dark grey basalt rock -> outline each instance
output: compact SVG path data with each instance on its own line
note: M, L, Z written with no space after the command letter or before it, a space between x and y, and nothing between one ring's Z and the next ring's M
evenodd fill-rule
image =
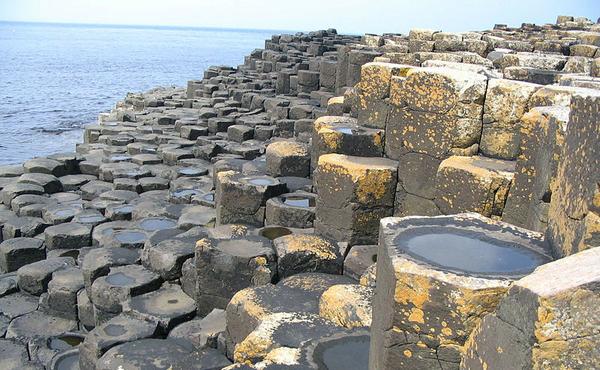
M351 248L344 260L344 274L358 281L365 272L367 268L377 262L377 245L356 245Z
M122 248L96 248L87 253L82 262L81 268L86 288L91 295L91 286L95 279L109 273L111 267L134 264L138 262L140 258L140 253L139 251Z
M226 322L225 317L225 310L215 309L202 319L198 318L192 320L181 324L175 327L169 334L169 338L185 340L189 341L193 344L195 348L199 349L207 347L217 348L217 338L219 334L225 331Z
M300 273L315 272L319 272L333 274L341 274L343 266L343 257L340 253L337 245L333 242L324 238L312 235L292 234L275 239L273 242L277 255L277 264L278 274L280 278L289 276Z
M19 288L24 291L34 295L39 295L45 292L54 272L68 268L75 265L74 259L70 257L57 257L43 260L26 265L18 269L17 272Z
M16 271L21 267L28 264L42 260L46 258L46 253L44 243L42 240L35 238L13 238L0 243L0 272L4 273Z
M116 370L121 368L135 370L154 370L167 369L174 366L192 353L193 350L191 346L175 340L167 339L144 339L125 343L114 347L109 350L98 360L96 370Z
M54 358L63 353L71 351L79 345L84 339L84 335L74 332L66 333L56 336L42 337L35 338L28 343L28 351L32 360L52 369L51 363L53 362Z
M77 295L80 290L84 288L84 280L80 268L71 267L63 270L57 271L52 274L52 279L48 284L48 309L50 313L61 317L73 320L77 320L78 316L77 311Z
M157 333L157 323L139 319L126 315L119 315L91 331L86 337L80 348L80 359L79 364L81 369L95 369L98 359L108 350L118 345L129 342L133 342L142 339L155 337Z
M295 228L311 228L315 217L316 195L311 193L299 192L282 195L268 200L266 204L266 212L265 225L278 225Z
M286 189L284 184L280 183L277 179L266 176L246 176L242 174L231 171L224 171L217 174L217 180L215 196L217 216L217 224L239 223L262 227L264 223L265 204L267 200L278 195L285 193Z
M160 289L155 291L133 297L127 303L124 311L136 317L142 318L148 321L157 322L162 333L167 333L174 327L181 323L189 320L195 316L196 312L196 306L195 301L182 291L179 285L165 283Z
M61 318L47 314L41 311L34 311L13 319L7 329L6 336L7 339L14 339L19 341L25 343L34 338L42 336L57 336L64 333L77 330L77 321Z
M91 246L91 239L92 227L91 225L81 224L73 222L50 226L44 230L45 240L45 245L48 250L59 249L66 249L79 248Z
M122 311L123 305L129 298L133 297L158 289L161 283L160 276L138 265L127 265L125 266L111 267L108 275L99 277L92 282L90 299L96 308L108 313L118 314Z
M265 238L254 236L248 236L231 239L213 239L207 238L199 240L196 245L195 261L196 259L198 313L204 316L215 308L225 308L230 298L238 291L252 285L267 284L271 282L276 273L276 256L270 241Z
M20 292L9 294L4 296L0 298L0 312L2 312L2 315L12 320L12 319L37 310L38 306L39 297L34 296Z

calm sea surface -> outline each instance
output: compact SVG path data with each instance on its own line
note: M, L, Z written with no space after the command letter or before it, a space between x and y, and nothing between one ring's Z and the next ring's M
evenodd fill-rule
M201 78L205 68L211 65L238 65L243 63L243 57L255 48L261 48L274 31L183 28L98 26L17 23L0 22L0 164L19 163L33 157L74 150L75 143L82 141L82 125L96 121L98 113L108 110L128 92L140 92L159 86L185 86L187 80Z

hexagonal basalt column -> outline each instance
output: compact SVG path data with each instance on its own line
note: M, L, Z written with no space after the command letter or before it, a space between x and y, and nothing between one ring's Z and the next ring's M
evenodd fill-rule
M282 194L286 192L286 188L285 184L274 178L267 176L247 176L243 174L232 171L225 171L217 173L217 179L215 197L215 206L217 214L217 224L224 224L239 223L263 227L264 223L265 209L266 201L271 198Z
M597 367L600 356L600 338L598 334L600 326L600 248L593 248L545 265L515 283L500 303L495 313L485 316L467 342L465 354L460 369L557 369L561 368L580 369L591 369Z
M196 292L198 311L199 315L206 315L215 308L224 309L235 293L250 286L270 283L276 273L276 256L270 240L256 236L248 236L243 238L221 239L215 239L207 238L199 240L196 244L196 263L197 279Z
M310 170L310 154L307 145L290 140L275 142L267 146L266 153L266 172L272 176L285 176L308 177Z
M361 68L361 80L356 86L358 98L357 101L358 107L358 119L367 126L385 129L390 107L385 99L389 97L392 76L405 76L413 66L406 66L398 64L375 62L365 64Z
M514 279L529 273L538 266L550 261L542 235L499 222L472 213L452 216L389 218L382 220L377 266L377 283L373 309L372 337L370 356L370 369L458 369L464 344L471 332L484 315L494 310Z
M316 195L311 193L298 192L285 194L281 196L269 199L266 204L266 212L265 225L278 225L286 227L299 228L312 228L315 216Z
M468 148L479 142L481 133L483 105L488 78L483 75L446 68L416 68L407 72L407 77L392 77L390 89L390 103L392 107L387 120L385 150L387 156L393 159L399 159L407 153L419 153L442 159L450 155L453 151Z
M393 211L395 190L397 181L397 162L388 159L378 158L355 157L337 154L328 154L320 157L318 167L315 176L316 188L318 196L317 201L315 228L318 234L352 244L376 244L380 219L391 215Z
M519 153L520 132L519 130L521 117L528 111L528 102L530 98L541 86L525 82L500 79L491 79L487 89L485 104L485 112L483 118L484 122L481 139L481 150L484 155L502 159L516 159Z
M502 161L479 156L469 157L453 156L441 162L436 177L436 196L435 203L443 214L453 214L463 212L477 212L487 217L494 215L501 216L514 173L515 163L510 161Z
M600 113L600 92L588 90L574 95L571 101L571 110L561 157L559 163L549 211L549 223L547 237L552 245L554 253L558 256L570 255L586 249L600 246L600 170L600 129L598 125L598 117Z
M380 129L373 129L360 126L355 118L340 116L325 116L319 118L314 122L312 138L311 160L311 164L313 168L317 166L318 160L321 155L333 153L370 157L378 157L383 155L384 131Z

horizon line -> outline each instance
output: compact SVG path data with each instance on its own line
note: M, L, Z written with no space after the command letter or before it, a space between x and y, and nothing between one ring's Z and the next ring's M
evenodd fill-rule
M63 22L41 21L34 21L12 20L0 19L0 23L12 23L25 24L40 25L63 26L85 26L101 28L106 28L110 27L117 28L150 28L173 29L205 30L241 31L270 32L290 33L293 34L300 32L311 32L309 31L288 30L272 29L250 28L220 27L218 26L199 26L177 25L139 24L109 23L96 23L74 22Z

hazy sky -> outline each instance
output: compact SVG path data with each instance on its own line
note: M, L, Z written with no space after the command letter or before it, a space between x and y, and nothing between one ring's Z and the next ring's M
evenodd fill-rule
M362 33L405 32L414 27L432 27L449 31L481 30L490 28L495 23L506 23L510 25L519 25L523 22L543 23L554 22L558 14L585 16L595 21L600 15L600 0L393 0L293 0L214 0L210 1L198 0L0 0L0 20L50 22L144 25L157 25L302 30L312 30L333 27L343 32Z

